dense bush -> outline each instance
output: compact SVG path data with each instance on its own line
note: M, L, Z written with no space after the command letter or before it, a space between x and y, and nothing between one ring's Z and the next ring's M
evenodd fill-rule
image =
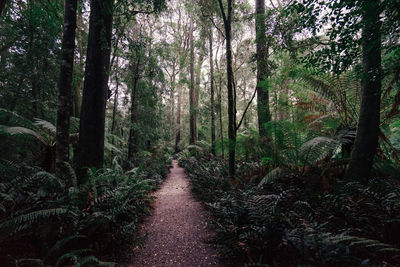
M0 225L0 261L3 266L35 266L54 265L58 266L71 265L83 266L114 265L100 260L112 261L116 257L124 253L126 246L139 241L134 239L137 227L143 216L149 213L149 206L150 200L149 191L158 186L167 172L170 158L164 152L159 155L151 155L147 158L143 158L142 165L125 173L115 159L112 168L92 171L86 184L78 186L76 177L72 168L66 164L63 173L57 176L27 165L4 162L0 164Z
M260 183L261 178L245 180L247 169L257 169L256 162L239 164L239 177L234 180L227 179L225 162L206 154L195 158L187 151L181 153L180 164L185 166L191 180L193 191L201 199L206 202L214 217L214 223L217 234L217 244L224 255L237 257L245 263L255 266L292 266L303 265L324 266L400 264L400 188L397 180L386 178L374 178L366 185L353 181L335 180L328 189L324 186L325 180L319 168L313 168L304 173L286 170L278 175L269 175L270 179L265 179Z

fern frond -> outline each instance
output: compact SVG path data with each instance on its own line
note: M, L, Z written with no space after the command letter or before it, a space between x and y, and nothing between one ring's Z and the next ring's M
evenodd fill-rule
M41 219L49 218L50 217L63 215L67 214L71 214L71 211L68 210L63 208L54 208L50 209L45 209L27 213L25 214L20 215L12 219L8 220L4 222L0 225L0 229L3 228L10 226L8 225L13 225L13 224L17 226L26 223L32 224L36 222Z
M88 253L92 252L91 251L90 249L83 249L79 250L74 250L61 256L57 261L55 267L62 266L63 262L67 260L71 260L75 263L73 264L79 263L80 255Z
M334 151L339 147L340 143L340 142L332 138L326 137L316 137L303 144L300 149L300 156L304 159L305 163L314 163L326 157L328 157L333 154Z
M23 266L29 266L36 267L34 266L42 267L44 266L44 262L40 259L17 259L19 260L15 260L15 265L16 267Z
M48 145L48 143L42 135L35 131L24 127L11 127L2 125L0 129L4 132L9 134L12 135L22 134L23 135L28 135L32 136L36 138L43 143L43 144Z
M282 169L283 168L277 167L271 171L262 179L258 185L258 188L260 188L264 185L273 181L280 178L284 173Z
M59 251L67 244L71 241L73 240L86 238L86 236L82 235L72 235L57 241L49 251L48 250L46 257L45 255L45 259L46 259L50 256L55 252Z
M42 128L50 131L50 132L55 134L56 132L56 128L52 123L45 120L40 119L36 118L35 119L33 124Z

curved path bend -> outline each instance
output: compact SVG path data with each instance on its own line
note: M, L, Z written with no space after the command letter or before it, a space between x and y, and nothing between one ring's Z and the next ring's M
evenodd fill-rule
M175 267L218 266L216 253L209 241L213 235L207 227L208 218L200 202L196 201L191 194L188 179L182 167L181 169L175 159L173 165L167 178L160 189L155 194L156 200L154 204L154 210L153 215L146 220L143 227L147 231L148 237L143 247L135 251L132 263L126 266L135 267Z

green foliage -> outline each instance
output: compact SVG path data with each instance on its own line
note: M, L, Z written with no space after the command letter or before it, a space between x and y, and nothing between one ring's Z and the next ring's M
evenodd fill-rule
M150 214L150 200L149 191L155 188L160 184L168 169L170 158L162 154L158 156L154 154L144 161L138 169L124 172L115 160L113 169L93 170L89 176L87 183L77 187L75 174L71 167L66 163L59 177L35 168L9 162L3 162L0 166L0 174L3 178L0 182L0 256L3 263L12 265L12 259L17 259L17 265L32 262L31 264L63 266L72 264L76 266L109 266L113 264L100 261L103 256L116 257L125 252L125 248L139 241L134 239L138 225L144 215Z
M322 190L320 186L328 182L319 172L309 172L302 175L287 169L279 168L271 172L259 186L227 180L226 166L219 160L209 160L206 154L199 158L185 158L183 152L179 163L185 166L191 180L193 191L199 198L206 202L214 218L214 224L217 235L217 246L224 255L235 258L235 262L248 263L252 266L296 266L300 265L319 266L346 266L364 264L379 265L384 261L394 265L399 264L400 242L397 236L400 219L400 191L396 180L379 178L371 180L367 186L356 182L346 182L338 179L335 186L328 191Z

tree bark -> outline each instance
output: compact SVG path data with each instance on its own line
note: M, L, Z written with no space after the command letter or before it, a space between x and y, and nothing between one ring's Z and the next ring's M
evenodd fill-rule
M363 2L361 7L363 12L362 19L363 29L362 33L363 67L362 96L358 126L355 143L349 167L346 174L347 179L359 179L363 182L367 182L371 172L374 158L378 144L378 140L380 116L380 102L382 77L381 54L381 42L380 29L381 25L380 18L380 0L371 0Z
M82 9L83 3L80 3L79 10L78 8L77 23L77 40L79 56L79 68L81 73L83 73L84 67L84 55L83 42L83 38L82 34L83 28ZM82 104L82 95L81 95L83 84L83 79L81 79L76 86L75 90L74 99L74 116L78 118L80 117L80 113Z
M214 77L213 48L213 35L212 28L210 28L209 43L209 48L210 68L210 95L211 115L211 151L213 155L216 155L215 146L215 113L214 92Z
M218 104L219 122L220 130L221 148L221 153L223 159L225 156L225 148L223 130L223 124L222 105L222 77L223 76L219 75L219 92L217 96L218 100Z
M182 100L182 90L180 86L178 88L178 99L177 103L176 122L176 129L175 148L175 153L178 153L179 151L179 145L181 138L181 118Z
M66 0L64 14L64 26L62 44L62 61L60 71L59 82L58 87L59 89L58 102L56 136L56 163L59 167L62 162L69 162L69 138L70 118L72 107L72 82L73 74L74 56L75 44L76 22L77 0Z
M0 14L1 16L5 8L7 0L0 0Z
M116 72L115 74L116 90L115 88L114 99L113 108L112 119L111 130L111 134L115 134L116 119L116 115L118 108L119 89L119 79L118 72ZM119 58L117 55L117 66L119 63ZM114 138L112 139L114 140ZM113 142L114 145L114 141Z
M106 104L108 93L108 82L111 46L111 40L114 0L109 0L99 1L95 0L91 0L91 9L89 27L89 32L86 62L85 79L84 84L82 104L80 124L79 139L77 153L75 162L80 183L85 183L85 168L102 168L104 160L105 112Z
M137 127L138 119L137 108L138 104L137 97L137 90L139 79L139 75L140 75L139 71L140 63L140 54L136 59L136 63L135 67L132 68L132 81L133 87L131 93L131 98L130 121L130 125L131 123L128 145L128 161L129 161L133 162L135 154L139 151L138 144L138 134Z
M255 0L256 10L256 49L257 71L257 106L258 116L259 134L262 138L267 136L267 132L265 128L265 123L269 122L271 117L269 107L269 95L267 85L268 72L267 57L267 41L266 37L265 16L265 0Z
M199 56L197 62L195 77L196 82L195 83L194 102L194 116L195 142L199 141L198 140L198 120L199 108L199 104L201 85L201 69L205 54L202 51Z
M227 81L228 103L228 119L229 155L229 176L234 179L235 173L235 159L236 137L236 130L235 113L233 85L233 80L232 57L231 37L232 31L231 32L232 16L233 11L232 6L234 0L227 0L227 11L226 15L223 5L222 0L218 0L224 23L226 41L226 48L227 70Z
M193 29L193 15L192 15L190 27L189 46L190 44L190 88L189 93L190 117L190 144L192 145L196 143L196 118L195 101L196 95L195 89L196 91L195 85L194 60L195 62L194 50Z
M170 125L171 129L170 133L171 135L170 140L172 141L175 136L176 129L175 124L175 96L176 78L176 64L174 61L172 69L172 74L170 78L171 85L170 92L171 110L171 121Z

